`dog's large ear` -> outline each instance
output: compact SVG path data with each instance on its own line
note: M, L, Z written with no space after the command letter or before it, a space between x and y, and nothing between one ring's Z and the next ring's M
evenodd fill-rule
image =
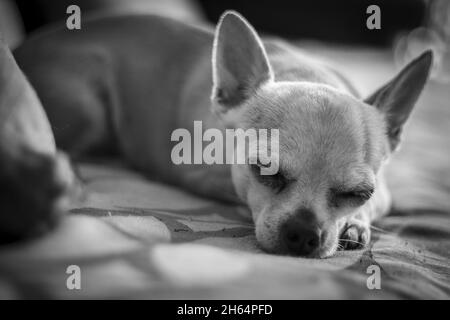
M366 99L365 102L376 107L385 114L387 125L387 133L390 140L391 149L394 150L398 145L402 128L409 116L426 82L432 65L433 55L431 50L428 50L415 59L402 69L397 76Z
M224 111L240 104L246 100L261 84L269 80L273 79L273 74L263 45L259 37L251 25L241 16L237 13L232 11L227 11L222 16L217 26L214 40L212 64L213 72L213 87L212 98Z

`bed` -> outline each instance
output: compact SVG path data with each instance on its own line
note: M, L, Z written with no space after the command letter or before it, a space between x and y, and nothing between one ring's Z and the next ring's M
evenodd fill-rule
M57 229L43 237L29 242L0 247L0 299L33 298L82 299L89 298L192 299L449 299L450 295L450 152L450 88L448 83L430 82L420 100L405 133L403 146L391 162L388 173L389 184L394 195L394 207L390 215L376 222L372 229L372 241L366 249L354 251L340 251L333 257L321 260L271 255L263 252L257 246L251 221L240 215L236 208L196 197L187 192L147 180L124 165L113 161L76 164L86 187L87 200L70 208ZM389 52L359 49L336 48L326 51L325 55L342 65L363 93L368 93L393 75L395 68ZM75 265L81 274L80 289L70 289L72 271ZM380 273L380 289L372 287L373 276L377 269ZM314 47L309 50L324 53L323 48Z

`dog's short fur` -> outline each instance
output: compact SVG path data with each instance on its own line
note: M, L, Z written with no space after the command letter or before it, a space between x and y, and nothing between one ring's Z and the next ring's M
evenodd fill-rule
M107 17L84 21L81 30L51 29L36 34L15 51L15 58L37 92L51 122L57 145L75 157L99 150L117 150L133 165L152 178L175 184L202 195L248 206L254 221L258 243L267 251L314 257L330 257L340 246L350 249L366 244L370 237L370 221L386 213L390 206L390 198L383 179L382 169L392 151L397 147L401 130L426 82L432 59L431 52L426 52L408 65L391 81L364 100L358 98L349 82L331 68L309 57L296 47L279 40L261 40L249 23L236 12L227 12L221 18L215 33L206 28L191 26L161 17L144 15ZM260 176L258 165L174 165L171 160L171 132L178 128L192 128L193 120L202 120L204 128L274 128L280 130L279 172L272 176Z

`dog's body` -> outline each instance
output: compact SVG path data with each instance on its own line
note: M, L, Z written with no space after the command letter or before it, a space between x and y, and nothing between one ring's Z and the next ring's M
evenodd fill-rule
M382 175L382 165L397 143L399 132L425 82L431 60L429 54L415 61L390 83L364 102L360 101L347 80L330 68L308 57L296 48L280 41L268 40L263 45L252 28L236 13L228 13L223 17L215 34L209 29L190 26L161 17L141 15L95 19L83 23L81 30L72 31L61 29L42 32L24 43L15 53L15 57L37 92L47 112L58 146L74 155L82 155L92 151L117 149L132 165L151 177L184 187L199 194L248 206L255 222L258 242L267 250L311 256L324 257L334 254L341 240L348 249L368 242L370 221L389 211L390 199ZM203 128L280 128L280 173L263 181L254 170L255 166L241 165L174 165L170 157L173 143L170 139L172 131L179 128L191 129L195 120L203 121ZM383 110L392 113L397 98L403 103L397 124L383 117ZM405 83L411 87L410 78L414 78L411 97L399 97L399 86Z
M213 30L199 28L161 17L143 16L114 17L84 22L82 30L73 31L63 28L40 34L26 42L14 54L20 66L38 93L50 120L58 146L73 155L82 154L104 148L108 149L117 147L130 163L152 177L177 184L196 192L224 200L235 200L235 191L230 179L229 166L174 166L170 157L173 144L170 139L171 133L178 128L192 128L194 119L202 121L204 128L225 128L211 111L211 100L212 78L211 57L214 35ZM266 47L277 81L307 81L327 84L345 90L351 90L332 71L313 63L297 49L279 41L271 41Z

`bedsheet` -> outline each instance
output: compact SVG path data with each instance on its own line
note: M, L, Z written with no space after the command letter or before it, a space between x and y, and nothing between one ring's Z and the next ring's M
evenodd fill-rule
M0 298L58 298L65 299L100 298L249 299L397 299L402 298L425 299L448 299L450 295L450 190L449 167L450 99L449 84L431 82L420 100L405 133L404 144L389 166L388 181L394 197L394 208L391 214L375 223L372 230L372 240L366 249L354 251L340 251L333 257L320 260L272 255L261 252L256 243L252 222L239 214L236 208L196 197L184 191L147 180L124 165L111 162L99 163L82 163L77 165L86 186L87 200L67 211L66 217L57 229L44 237L33 241L0 248ZM364 92L388 79L394 69L388 53L363 50L353 57L344 50L334 50L333 60L345 66ZM69 289L73 267L80 271L80 289ZM371 286L375 269L380 271L380 290ZM371 83L366 82L367 74L371 75Z

